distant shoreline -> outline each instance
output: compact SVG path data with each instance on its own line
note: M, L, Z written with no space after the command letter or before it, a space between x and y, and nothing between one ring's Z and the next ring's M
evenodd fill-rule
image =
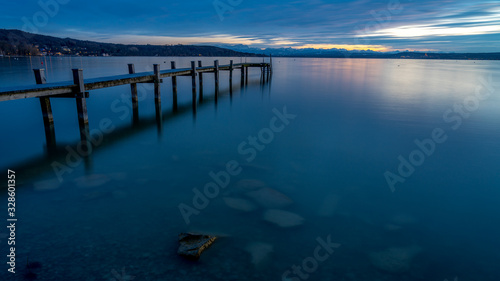
M67 38L61 38L29 33L18 30L12 30L0 29L0 54L16 57L28 56L81 57L195 57L267 57L271 54L275 57L308 58L333 58L400 59L467 60L500 60L500 52L490 53L430 53L410 51L385 53L367 50L363 51L350 51L342 49L307 49L297 50L289 48L261 50L238 50L221 47L202 45L144 45L104 43Z
M398 57L370 56L363 57L361 56L287 56L273 55L273 58L293 58L300 59L304 58L327 59L379 59L402 60L442 60L453 61L451 60L459 61L495 61L500 60L500 57L496 58L454 58L432 57L427 58L415 57L404 57L406 58ZM140 56L142 55L134 56L88 56L66 55L45 56L41 55L0 55L0 58L22 58L35 57L66 58L112 58L110 57L119 58L131 57L144 58L178 57L181 58L189 57L210 58L226 57L255 58L268 58L270 57L265 55L255 56L200 56L184 55L162 56Z

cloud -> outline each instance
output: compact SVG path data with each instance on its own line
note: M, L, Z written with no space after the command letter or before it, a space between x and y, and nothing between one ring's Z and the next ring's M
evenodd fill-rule
M122 43L176 44L207 43L247 44L253 47L306 47L345 46L356 49L362 48L366 45L381 49L404 49L434 42L432 47L445 51L452 51L462 48L458 43L467 42L466 48L471 51L495 51L499 44L490 35L500 34L500 8L497 1L487 1L443 0L439 1L423 0L418 1L406 0L293 0L274 0L234 1L220 0L227 3L239 3L226 13L222 22L210 0L175 1L151 0L146 3L134 0L87 0L84 4L73 0L61 7L59 13L50 19L49 24L40 29L40 33L64 37ZM41 10L36 0L5 2L3 8L9 11L9 17L0 17L0 26L8 28L21 28L23 24L21 17L31 18L35 12ZM399 2L402 10L397 12L391 11L391 5ZM479 41L491 44L474 43Z

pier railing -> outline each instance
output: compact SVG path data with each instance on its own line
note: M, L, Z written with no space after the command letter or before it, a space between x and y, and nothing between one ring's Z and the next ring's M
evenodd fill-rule
M231 60L229 65L220 65L217 59L212 66L202 66L202 62L198 60L198 65L192 60L190 68L181 68L177 69L174 61L171 62L171 69L160 70L160 64L154 64L152 72L135 73L135 68L133 64L128 65L128 74L88 79L84 79L83 69L72 69L73 81L50 83L46 83L45 69L34 69L36 85L21 87L12 87L0 88L0 102L5 101L29 98L39 98L44 122L47 148L55 147L56 142L55 138L54 121L52 113L50 98L74 98L76 101L81 141L84 146L90 146L89 125L86 100L90 96L89 91L105 88L131 84L131 99L135 121L138 117L137 83L154 83L154 90L156 114L157 121L162 119L160 85L163 81L162 78L172 77L173 110L177 110L177 76L190 76L192 80L192 96L193 108L195 109L198 99L203 100L203 73L214 73L215 87L215 100L219 93L219 71L229 71L229 81L231 86L233 82L233 71L239 68L241 76L240 81L242 86L248 83L248 68L261 68L261 78L269 80L272 70L272 58L269 63L241 63L235 64ZM197 90L197 76L200 88L199 96Z

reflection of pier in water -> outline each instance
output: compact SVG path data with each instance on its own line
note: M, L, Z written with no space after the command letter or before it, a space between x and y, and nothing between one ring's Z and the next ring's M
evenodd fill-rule
M115 129L108 133L103 130L98 132L103 133L102 138L97 145L90 133L88 127L88 118L85 105L85 111L81 111L82 105L89 96L89 92L84 92L80 95L74 94L61 94L57 97L75 98L77 102L81 141L71 144L56 145L54 127L49 97L54 97L53 95L40 97L47 141L46 154L28 160L22 165L14 168L25 172L26 176L38 174L43 171L53 169L54 162L63 165L68 161L69 149L80 158L78 162L83 162L87 171L91 171L92 161L92 152L102 149L127 137L145 131L156 125L158 132L158 137L162 136L164 122L191 112L195 121L198 108L218 103L219 99L229 97L232 102L234 89L239 88L243 91L247 85L261 85L262 89L267 82L270 88L272 73L271 63L244 63L235 65L231 64L226 66L218 66L218 61L214 62L214 67L201 67L201 61L199 61L197 71L188 74L172 76L172 110L161 111L161 100L159 84L162 79L152 81L155 85L155 116L139 118L139 113L137 93L137 83L126 83L131 85L131 92L132 112L131 125ZM178 104L177 97L177 76L192 76L192 104ZM215 88L210 96L204 96L203 79L207 72L214 72ZM219 90L219 73L222 69L229 71L229 89ZM260 82L252 81L248 82L249 67L261 67ZM240 88L233 84L233 70L237 68L241 68ZM37 83L45 80L43 71L35 69L35 76ZM4 89L0 89L0 101L6 100ZM129 72L134 75L134 66L129 64ZM80 76L81 70L72 72ZM155 66L155 73L159 73L158 66ZM172 70L175 70L175 62L172 62ZM44 84L50 87L55 84ZM186 68L178 70L184 72ZM197 83L200 87L197 92ZM14 92L9 88L9 93ZM25 98L31 97L26 94ZM191 66L194 67L194 61ZM28 87L33 89L36 87Z

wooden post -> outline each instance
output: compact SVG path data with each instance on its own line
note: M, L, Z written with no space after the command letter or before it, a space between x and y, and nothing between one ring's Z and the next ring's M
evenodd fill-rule
M229 71L230 71L229 79L230 85L232 84L233 74L233 60L230 60L230 67Z
M155 105L156 116L158 128L158 132L161 136L162 126L162 117L161 98L161 93L160 89L161 83L160 85L161 80L160 75L160 65L158 64L154 64L154 85Z
M47 147L49 151L52 151L56 145L55 130L52 111L51 107L50 98L48 97L40 97L39 99L41 107L44 124L46 140ZM35 75L36 83L39 84L46 84L45 69L33 69Z
M177 78L176 76L172 76L172 94L173 92L172 106L174 111L177 111L178 107L178 103L177 88ZM171 69L176 69L176 65L175 61L171 61Z
M214 70L215 88L215 96L216 100L218 98L219 90L219 62L220 61L216 60L214 62Z
M245 73L246 71L245 75L246 73L245 84L248 84L248 75L249 75L248 71L249 67L247 65L246 69Z
M136 124L137 124L139 119L138 108L138 100L137 85L136 83L132 83L130 84L131 88L131 97L133 113L133 123ZM134 64L128 64L128 68L129 74L135 74L135 68Z
M161 96L161 90L160 85L161 87L160 81L161 83L160 72L160 66L159 64L155 64L153 65L154 73L154 86L155 106L156 118L157 124L158 136L162 136L162 121L163 121L162 117Z
M272 71L272 54L270 54L270 68L269 69L271 73Z
M192 85L192 99L193 107L196 107L197 100L196 85L196 63L195 61L191 61L191 67Z
M244 86L245 74L245 68L242 64L241 69L241 86Z
M155 99L155 103L160 104L161 104L161 95L160 84L161 80L160 75L160 65L158 64L154 64L154 87Z
M89 126L87 108L85 94L85 89L83 75L83 69L73 69L73 79L76 86L76 92L75 90L78 115L80 134L82 145L86 145L90 152L90 147L89 138L90 140Z
M200 72L198 75L199 75L199 99L201 103L203 100L203 73ZM198 67L202 68L202 61L198 61Z
M232 91L233 75L233 60L230 60L230 66L229 83L229 88L230 94L232 97Z
M173 110L176 111L177 111L177 78L176 76L172 76L172 81L173 99ZM175 61L171 61L171 69L176 69L176 65Z
M176 91L177 91L177 81L176 76L172 76L172 82L173 90ZM171 61L171 69L176 69L176 63L175 61Z

